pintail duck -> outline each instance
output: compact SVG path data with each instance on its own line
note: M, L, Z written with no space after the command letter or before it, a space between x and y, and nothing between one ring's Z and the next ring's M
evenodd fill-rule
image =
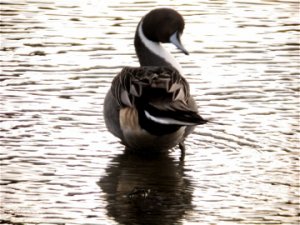
M106 125L109 131L120 139L122 143L130 150L151 152L167 150L179 145L183 155L185 150L184 143L185 138L191 133L196 125L205 124L207 121L198 114L196 104L194 100L190 94L188 82L182 77L181 67L170 54L160 43L172 43L184 53L189 54L181 43L180 38L184 28L184 21L181 15L177 11L167 8L161 8L150 11L147 15L143 17L137 27L134 41L136 53L138 57L141 67L125 67L121 71L114 79L111 87L106 96L104 104L104 116Z

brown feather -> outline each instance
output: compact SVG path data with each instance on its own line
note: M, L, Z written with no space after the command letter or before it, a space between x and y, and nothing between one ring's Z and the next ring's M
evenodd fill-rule
M114 78L112 86L112 93L118 102L121 106L125 106L134 107L135 103L135 99L142 96L145 92L146 88L158 89L162 89L166 91L166 93L170 93L172 97L168 96L157 96L149 94L147 96L147 100L155 105L159 102L167 107L168 107L168 104L174 105L179 104L179 105L186 104L189 97L189 86L186 80L179 74L177 70L169 67L126 67ZM184 107L180 106L180 108L186 108Z

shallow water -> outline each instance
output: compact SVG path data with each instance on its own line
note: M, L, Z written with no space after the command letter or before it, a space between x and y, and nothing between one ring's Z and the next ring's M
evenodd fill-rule
M234 1L163 1L95 1L26 1L1 1L1 100L0 104L1 122L1 223L6 224L295 224L299 223L299 37L299 3L295 1L248 0ZM145 13L157 6L172 7L180 11L186 20L183 42L191 54L187 57L171 46L166 46L177 58L181 64L197 101L201 115L221 124L213 123L199 127L187 140L187 151L184 163L179 162L179 149L173 149L168 155L146 158L124 153L122 145L106 130L102 115L103 100L113 77L124 65L137 65L132 40L136 25Z

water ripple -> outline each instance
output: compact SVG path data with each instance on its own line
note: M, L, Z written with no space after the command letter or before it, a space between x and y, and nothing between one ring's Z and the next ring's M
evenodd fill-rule
M224 1L133 1L53 1L34 1L26 2L17 0L13 2L1 2L1 77L0 127L1 193L1 223L14 224L193 224L299 224L298 200L299 196L299 73L299 1L271 1L258 0ZM173 7L181 12L187 21L183 41L191 56L183 56L173 46L166 46L177 58L182 65L202 115L212 121L205 126L197 127L195 131L186 141L187 149L185 162L179 162L179 149L173 149L166 155L148 159L124 153L124 147L106 130L102 115L104 97L114 76L125 65L134 66L138 65L132 41L136 25L141 17L148 11L158 6Z

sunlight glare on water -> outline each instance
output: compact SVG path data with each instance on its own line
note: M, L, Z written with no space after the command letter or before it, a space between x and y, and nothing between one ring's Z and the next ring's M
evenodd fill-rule
M246 0L194 1L101 1L97 0L25 1L1 1L1 76L0 128L1 186L1 224L214 224L299 224L299 89L299 1ZM170 150L169 154L147 158L124 153L124 148L115 137L106 130L102 114L104 97L114 76L125 66L138 66L133 43L133 38L137 24L148 11L158 7L171 7L177 10L185 17L186 25L182 40L190 55L184 56L173 45L165 45L182 65L185 77L189 81L202 117L211 119L211 123L198 127L186 142L187 148L185 162L179 162L179 149Z

